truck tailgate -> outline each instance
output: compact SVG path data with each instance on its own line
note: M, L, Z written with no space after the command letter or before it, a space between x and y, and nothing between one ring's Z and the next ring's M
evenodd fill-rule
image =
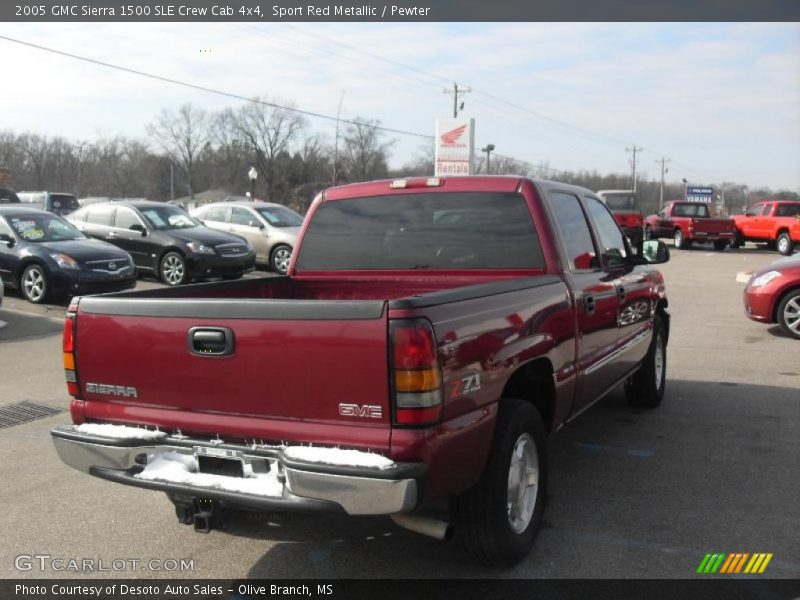
M729 219L707 218L698 218L693 220L693 224L695 231L711 234L734 232L734 221Z
M290 422L338 424L385 428L387 444L390 421L387 328L387 313L384 301L313 301L140 299L82 298L76 320L76 363L80 388L85 401L128 406L170 409L223 416L246 416L287 421L287 432L298 430ZM198 353L192 337L196 327L205 332L228 329L233 347L226 356ZM340 404L375 407L366 415L363 409L348 410ZM190 432L194 415L186 415L186 430Z

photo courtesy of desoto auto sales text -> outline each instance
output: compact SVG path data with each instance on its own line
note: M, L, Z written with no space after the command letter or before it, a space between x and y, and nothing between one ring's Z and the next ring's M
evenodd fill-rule
M357 0L165 0L13 0L0 10L0 599L36 600L510 599L800 600L800 5L796 0L643 0L637 3L531 0Z

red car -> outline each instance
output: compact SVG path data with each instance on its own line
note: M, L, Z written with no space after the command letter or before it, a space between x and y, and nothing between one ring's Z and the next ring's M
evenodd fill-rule
M735 225L732 219L713 218L707 204L696 202L670 201L657 214L648 216L645 220L644 236L647 240L662 237L673 238L675 247L682 249L688 248L693 242L708 243L713 243L715 250L723 251L734 238Z
M752 320L768 323L778 323L784 332L796 339L800 339L800 255L786 259L782 259L754 273L744 291L745 314Z

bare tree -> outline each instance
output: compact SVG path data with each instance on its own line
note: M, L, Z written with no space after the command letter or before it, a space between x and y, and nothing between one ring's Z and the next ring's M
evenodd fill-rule
M287 152L295 138L306 127L306 119L298 113L288 109L260 103L262 99L258 97L238 111L236 121L239 134L247 140L254 151L256 165L265 182L267 197L270 201L275 201L276 184L279 176L276 160L280 154ZM275 99L274 104L287 104Z
M382 133L377 127L381 121L365 119L357 117L346 127L343 139L343 147L340 159L349 181L359 181L387 177L388 173L387 161L389 149L394 144L394 140L383 142Z
M198 156L208 142L210 130L210 125L208 115L204 110L195 108L187 103L180 107L176 113L166 109L162 110L155 123L148 126L147 131L167 154L179 167L184 173L189 195L194 198L195 166Z
M23 156L23 167L32 177L32 187L38 190L46 189L46 179L50 149L47 136L41 136L37 134L27 133L22 135L17 139Z
M215 114L211 120L211 140L215 146L215 158L214 162L215 172L214 180L223 183L223 188L233 192L247 185L246 173L249 167L247 159L250 145L242 136L237 124L237 117L231 108Z

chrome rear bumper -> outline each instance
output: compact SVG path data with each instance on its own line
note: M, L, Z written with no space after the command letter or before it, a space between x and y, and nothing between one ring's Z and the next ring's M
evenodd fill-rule
M232 505L265 510L320 511L344 512L351 515L378 515L411 512L418 503L419 483L424 476L425 466L419 463L394 463L388 468L361 467L342 464L300 461L287 456L285 447L229 444L219 440L201 440L179 435L162 434L159 439L137 439L134 426L130 428L132 437L120 438L80 432L76 426L66 425L54 428L51 433L58 455L64 463L80 471L115 482L187 496L220 500ZM242 462L245 478L199 472L197 455L225 458ZM147 468L165 464L173 470L147 472Z

